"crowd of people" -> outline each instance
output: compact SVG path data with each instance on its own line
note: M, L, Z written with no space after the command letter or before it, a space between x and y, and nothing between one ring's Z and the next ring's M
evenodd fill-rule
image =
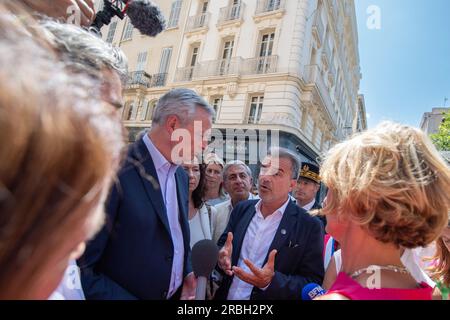
M301 162L294 151L276 146L269 149L255 173L244 161L236 160L225 163L216 153L206 153L214 110L204 98L190 89L180 88L172 89L160 98L155 108L150 129L142 133L134 143L126 146L124 129L121 123L122 87L127 75L127 60L123 53L81 27L55 20L41 15L59 18L60 11L44 6L38 1L0 2L0 144L0 299L194 299L198 280L192 270L191 249L198 241L206 239L214 241L220 250L216 267L209 280L208 299L225 300L301 299L303 288L312 283L322 285L328 292L318 299L448 299L450 282L450 170L423 131L388 121L335 145L317 162ZM82 25L89 25L94 16L92 1L62 1L61 5L78 5L83 14ZM435 248L433 257L424 257L419 250L431 246Z

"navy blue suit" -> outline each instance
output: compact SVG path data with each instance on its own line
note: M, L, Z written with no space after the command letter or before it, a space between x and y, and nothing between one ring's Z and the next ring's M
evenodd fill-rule
M157 173L152 159L144 142L140 139L130 147L126 160L110 193L106 206L107 217L105 226L101 231L87 246L85 253L77 262L81 270L81 281L84 292L87 299L166 299L169 287L174 253L169 224L162 194L159 186ZM180 223L183 234L185 251L183 277L192 271L190 260L190 240L188 220L188 177L182 168L178 168L175 174L177 189L177 197L179 209Z
M323 253L324 236L323 229L320 221L312 217L303 209L297 206L294 202L290 201L285 211L272 243L265 259L265 264L271 251L277 249L277 254L275 258L275 274L269 287L264 291L254 287L251 296L251 300L279 300L301 299L302 288L309 283L321 284L324 276ZM249 225L256 212L255 205L259 200L241 201L232 211L228 225L218 242L219 248L225 244L228 232L233 232L232 266L237 266L244 238ZM224 275L224 279L214 298L220 300L226 300L233 277Z

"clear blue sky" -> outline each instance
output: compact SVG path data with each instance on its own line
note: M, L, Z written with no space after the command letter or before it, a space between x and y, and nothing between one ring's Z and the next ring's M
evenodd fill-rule
M445 97L450 98L450 0L355 0L358 24L360 57L362 73L362 77L360 92L365 95L366 109L369 116L368 123L370 129L383 120L391 120L415 126L419 126L422 114L434 107L443 106ZM366 11L371 4L380 7L381 26L380 30L367 28L367 21L370 15ZM450 106L450 99L445 106Z

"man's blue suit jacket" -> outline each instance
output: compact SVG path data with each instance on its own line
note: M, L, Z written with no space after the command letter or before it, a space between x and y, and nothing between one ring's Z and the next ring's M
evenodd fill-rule
M323 255L324 235L322 223L317 219L311 216L303 209L297 206L294 202L290 201L286 209L266 257L264 264L268 261L268 254L276 248L277 252L275 259L275 274L270 285L264 291L254 287L250 299L255 300L282 300L301 299L302 289L308 283L322 284L324 273ZM218 242L220 248L225 244L228 232L233 232L232 266L237 266L244 238L249 225L256 212L255 206L259 199L240 202L232 211L228 225ZM233 278L224 274L224 279L216 294L215 299L226 300Z
M99 234L88 244L85 253L77 262L81 270L81 281L86 299L166 299L170 282L174 252L168 219L154 164L149 152L142 139L131 145L126 160L110 193L106 206L106 224ZM188 177L182 168L178 168L175 174L176 180L180 222L184 240L184 264L183 277L187 275L192 269L190 261L190 239L188 219Z

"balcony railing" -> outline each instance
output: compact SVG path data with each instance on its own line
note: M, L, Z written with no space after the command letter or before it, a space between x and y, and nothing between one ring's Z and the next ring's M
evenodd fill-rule
M272 73L277 72L278 60L278 55L272 55L270 56L266 56L248 59L244 61L242 73L245 74L261 74Z
M193 31L197 29L203 28L208 26L210 15L209 13L203 13L201 14L189 17L188 20L186 28L187 31Z
M234 58L217 60L207 61L200 63L197 69L196 75L199 77L206 77L217 76L238 74L243 60L241 57L236 57Z
M154 74L151 76L151 80L150 87L162 87L166 85L167 75L169 74L165 73L157 73L159 74Z
M127 87L138 86L144 86L145 88L165 86L167 77L167 73L161 73L150 75L144 71L135 71L128 74Z
M207 61L201 62L192 67L178 68L176 74L175 81L179 82L182 81L189 81L202 78L222 76L234 76L258 74L272 73L277 72L278 56L273 55L263 57L244 59L240 57L233 57L235 58Z
M337 124L336 117L336 113L333 107L333 103L331 97L331 91L326 84L324 80L320 69L318 65L309 65L305 67L305 78L307 82L311 84L315 84L324 105L331 119L335 125Z
M240 3L234 5L222 8L221 7L219 17L218 24L220 25L231 21L240 20L242 19L244 13L245 5L244 3Z
M323 47L323 53L325 56L329 64L333 63L332 62L332 52L329 44L328 39L326 39Z
M151 77L149 74L144 71L136 71L128 73L127 86L135 86L135 85L139 86L143 86L147 88L150 87Z
M191 67L178 68L176 72L175 79L176 83L177 82L191 81L194 77L194 73L198 73L196 71L198 70L198 66L189 66Z
M284 9L285 5L285 0L258 0L255 14L258 15L270 12L279 10Z

